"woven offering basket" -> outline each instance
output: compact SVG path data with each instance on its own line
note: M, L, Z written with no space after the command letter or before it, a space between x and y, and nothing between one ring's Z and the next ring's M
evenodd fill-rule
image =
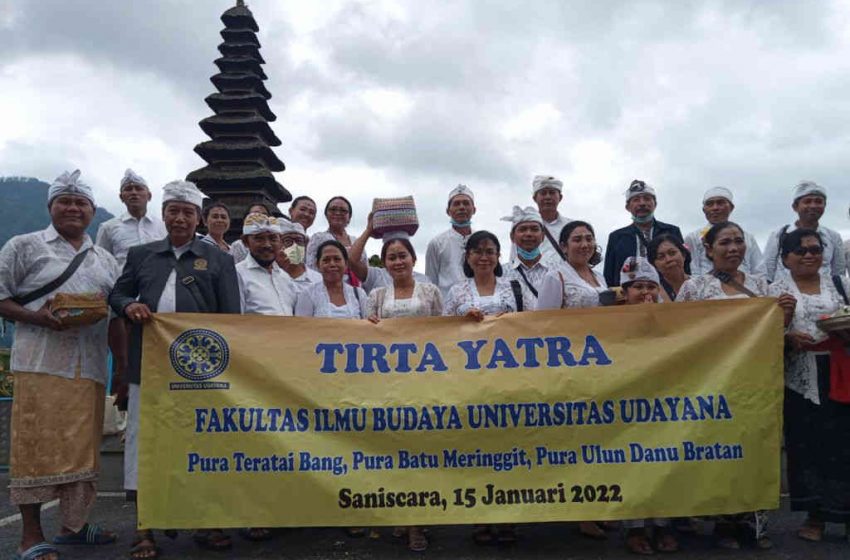
M850 344L850 307L845 306L835 315L831 317L823 319L817 321L818 328L829 334L838 338L845 342L846 344Z
M381 238L387 233L401 231L406 232L409 236L413 236L419 228L419 224L413 196L396 198L377 198L373 200L372 213L373 230L372 237Z
M63 325L75 327L92 325L108 317L108 307L104 294L86 293L81 294L59 293L54 296L49 310L60 320Z

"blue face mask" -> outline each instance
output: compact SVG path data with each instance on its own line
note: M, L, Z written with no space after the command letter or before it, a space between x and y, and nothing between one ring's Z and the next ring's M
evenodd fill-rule
M632 216L633 222L641 224L643 224L651 222L654 220L654 213L651 213L644 217Z
M529 261L537 259L541 254L540 245L531 251L527 251L517 246L516 248L517 254L521 259Z
M471 227L471 221L462 222L458 222L452 219L451 221L450 219L452 227L461 228L466 228Z

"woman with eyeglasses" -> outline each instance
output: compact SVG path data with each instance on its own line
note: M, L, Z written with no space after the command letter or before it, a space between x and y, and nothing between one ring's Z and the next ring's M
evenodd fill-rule
M763 277L750 275L738 270L747 250L745 237L742 228L733 222L723 222L713 225L703 238L706 254L713 266L712 271L706 274L692 277L684 282L676 299L679 302L760 297L768 296L768 283ZM767 513L762 511L721 516L715 523L715 537L720 548L740 549L742 539L753 540L759 548L771 548L772 544L767 535ZM790 324L796 303L795 298L788 293L780 293L777 301L784 313L786 326Z
M443 316L463 316L475 321L483 321L486 316L533 310L533 297L520 281L505 279L500 261L500 243L494 234L484 229L470 235L466 242L464 253L463 272L467 280L453 286L449 291L443 309ZM476 525L473 532L473 540L480 545L498 544L509 545L516 541L515 527L511 524L493 525Z
M826 522L843 523L850 537L850 404L830 399L830 379L831 357L824 344L829 344L827 335L817 327L818 318L831 315L844 305L850 305L847 295L850 288L846 279L819 273L823 258L823 242L819 232L809 229L798 229L785 235L781 244L781 258L790 275L781 276L768 288L771 295L792 294L798 302L792 320L786 332L784 428L788 478L792 511L805 511L808 516L796 534L805 541L822 541Z
M500 244L497 237L489 231L482 230L472 234L466 242L463 266L466 281L456 284L449 290L443 310L443 316L465 316L481 322L488 315L498 315L509 312L534 310L533 298L519 281L505 279L500 261Z
M337 196L329 200L324 210L324 214L328 224L328 229L323 232L319 232L312 235L307 246L306 264L310 269L319 270L316 256L318 247L327 241L334 240L340 243L347 251L351 250L354 240L347 232L345 228L349 225L352 215L352 205L345 197ZM353 286L359 286L367 276L368 261L365 252L357 262L350 261L344 275L344 281Z
M649 261L656 269L660 275L661 297L662 301L667 302L675 301L679 290L686 280L691 277L685 272L691 260L690 250L677 238L669 234L663 234L654 238L649 244L647 250L647 257Z

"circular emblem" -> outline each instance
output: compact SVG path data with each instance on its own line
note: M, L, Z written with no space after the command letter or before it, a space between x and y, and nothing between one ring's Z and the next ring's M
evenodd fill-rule
M225 339L216 332L206 329L191 329L180 334L171 345L169 353L172 366L179 375L192 381L202 381L210 379L223 373L229 362L229 348Z

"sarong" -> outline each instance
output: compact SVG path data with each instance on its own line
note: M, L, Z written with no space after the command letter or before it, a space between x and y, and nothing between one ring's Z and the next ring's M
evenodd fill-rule
M830 360L828 355L816 355L820 404L815 404L792 390L786 389L785 396L784 424L788 466L788 476L792 511L807 511L821 521L844 523L850 522L850 404L837 402L829 398L830 382Z
M55 499L61 499L60 508L65 526L73 530L81 529L96 498L96 481L98 477L105 396L105 387L95 381L80 378L79 371L75 380L47 374L14 372L14 385L11 430L10 496L12 502L19 505L41 503Z

